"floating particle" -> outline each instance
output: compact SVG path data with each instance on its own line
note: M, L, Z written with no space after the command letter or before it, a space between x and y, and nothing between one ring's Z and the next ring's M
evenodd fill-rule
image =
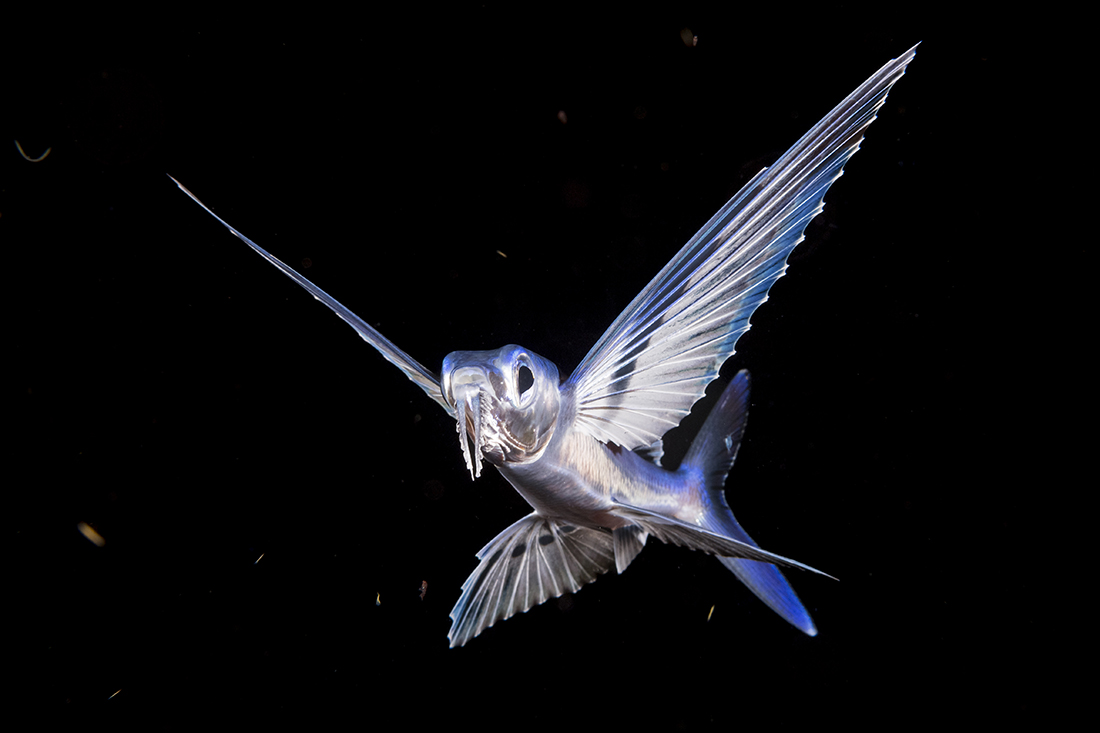
M49 155L52 150L52 146L47 148L43 154L36 158L32 158L25 153L18 140L14 140L15 144L19 152L23 158L30 162L39 162L45 159Z
M104 539L98 532L85 522L80 522L77 526L78 531L87 539L98 547L102 547L106 544Z

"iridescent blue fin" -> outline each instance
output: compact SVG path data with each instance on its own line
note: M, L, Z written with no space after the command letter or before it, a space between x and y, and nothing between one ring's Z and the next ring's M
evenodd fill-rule
M703 526L716 533L733 538L746 545L759 547L737 522L725 499L724 484L729 471L735 460L747 420L750 381L748 372L743 370L734 377L709 415L678 470L686 475L697 473L704 484L710 510L702 519ZM775 564L734 557L719 557L720 561L729 569L766 605L794 626L810 636L816 636L817 630L809 614L783 574Z

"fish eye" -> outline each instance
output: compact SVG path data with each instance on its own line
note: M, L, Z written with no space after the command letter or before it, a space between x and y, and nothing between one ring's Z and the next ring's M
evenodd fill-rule
M518 392L521 397L534 386L534 377L533 373L529 367L525 365L521 365L517 374L517 386Z

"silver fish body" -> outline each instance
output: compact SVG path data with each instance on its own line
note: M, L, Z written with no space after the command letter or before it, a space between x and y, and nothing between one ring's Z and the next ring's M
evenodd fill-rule
M650 537L713 554L773 610L809 636L818 630L778 566L796 567L825 575L803 564L761 549L740 526L725 501L724 482L735 459L747 418L749 377L743 370L730 381L677 470L662 468L663 435L681 421L715 378L773 283L784 274L788 255L802 239L806 225L822 208L824 195L861 142L863 133L915 54L915 47L881 68L827 115L772 166L761 171L715 214L629 305L564 382L554 362L516 344L489 351L456 351L446 357L440 377L428 370L337 301L215 215L181 184L180 188L243 241L339 315L455 419L462 455L473 479L480 476L483 461L494 466L534 509L481 548L478 566L462 586L462 595L451 614L450 646L461 646L496 622L580 587L613 568L622 573Z

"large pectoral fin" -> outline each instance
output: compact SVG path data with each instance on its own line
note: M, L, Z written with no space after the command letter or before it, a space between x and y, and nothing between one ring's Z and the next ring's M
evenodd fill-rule
M803 563L769 552L751 544L715 533L697 526L644 509L616 502L612 514L630 520L661 541L698 550L722 557L744 558L789 567L795 567L832 578L827 574Z
M770 288L786 270L788 256L801 240L807 224L822 210L825 195L859 145L891 87L900 79L915 53L915 47L877 71L807 133L771 167L761 171L715 214L625 309L575 370L565 387L576 395L576 429L599 440L633 450L653 445L685 417L734 350L757 308L765 302Z
M310 293L316 299L327 306L354 329L366 342L372 346L388 361L396 366L449 414L453 415L454 409L443 396L439 380L435 373L423 366L342 304L299 273L235 229L205 205L190 191L175 179L169 176L183 192L266 260Z
M463 593L450 615L454 622L448 636L451 648L461 646L495 623L567 592L574 592L611 568L615 560L611 532L579 527L532 513L504 530L478 553L480 564L462 586Z

